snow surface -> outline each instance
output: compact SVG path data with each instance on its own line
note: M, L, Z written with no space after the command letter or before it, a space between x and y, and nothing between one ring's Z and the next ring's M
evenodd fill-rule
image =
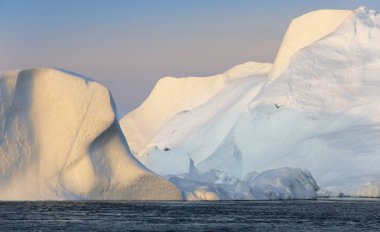
M151 200L173 200L182 199L182 193L177 187L163 178L149 171L130 154L128 146L116 120L112 97L106 88L95 82L53 69L35 69L30 70L7 72L0 76L0 200L67 200L90 199Z
M273 66L269 64L250 63L235 67L230 75L222 74L207 78L165 78L160 80L151 94L141 106L121 120L121 126L136 157L154 171L166 175L190 172L192 162L201 174L216 170L240 180L253 171L261 172L286 167L296 167L309 170L325 193L372 197L379 197L380 165L380 101L380 17L378 13L363 6L354 11L323 10L310 13L295 19L290 25ZM209 195L214 185L210 185L193 194L193 198L220 198L223 194L217 196ZM170 158L165 158L165 152L171 152L167 157L172 157L177 153L185 164L178 168L170 164ZM149 161L161 159L163 164Z

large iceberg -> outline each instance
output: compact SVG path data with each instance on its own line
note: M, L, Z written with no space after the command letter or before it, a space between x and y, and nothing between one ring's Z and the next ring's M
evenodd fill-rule
M252 171L263 172L284 167L295 167L309 170L324 192L356 196L379 197L380 165L380 78L380 17L378 13L363 6L354 11L342 10L323 10L312 12L295 19L291 23L273 64L263 64L251 62L238 66L223 74L205 78L192 77L184 78L164 78L159 81L151 94L142 105L121 120L121 125L132 151L139 160L153 170L165 175L176 175L190 172L192 164L201 174L216 170L241 180ZM202 192L196 192L207 199L215 197L207 189ZM168 165L176 154L175 161L183 165Z
M148 170L130 154L129 149L115 116L115 110L112 98L108 90L96 82L57 70L49 69L34 69L21 71L9 72L0 75L0 200L73 200L82 199L105 200L177 200L182 199L182 192L173 184Z

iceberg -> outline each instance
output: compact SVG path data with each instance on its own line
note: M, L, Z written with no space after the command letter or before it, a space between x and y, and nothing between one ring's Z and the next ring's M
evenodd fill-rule
M380 113L380 78L380 14L363 6L355 10L320 10L306 14L293 20L290 25L273 64L250 62L235 67L225 73L210 77L164 78L159 81L148 98L136 109L119 121L135 157L158 174L178 176L179 172L190 172L192 162L201 175L216 170L241 180L248 174L254 171L264 173L269 170L280 170L284 167L302 168L310 171L320 187L326 192L365 197L378 196L378 182L380 178ZM298 189L290 194L283 189L277 189L271 185L270 178L292 183L293 176L287 172L283 179L266 174L265 181L256 180L257 194L271 190L275 198L312 197L314 183L301 182L308 194L298 195ZM169 165L162 165L153 161L165 156L165 152L171 152L167 157L177 154L184 164L180 170ZM218 198L209 192L215 192L219 197L223 195L211 181L207 186L192 194L193 198ZM239 185L241 197L252 192L246 182ZM194 192L196 188L191 187L188 192ZM177 185L184 187L177 178Z
M65 72L52 69L40 68L20 71L7 72L0 74L0 200L157 200L182 200L182 192L173 184L149 170L132 156L115 115L116 109L109 91L101 85L93 81Z

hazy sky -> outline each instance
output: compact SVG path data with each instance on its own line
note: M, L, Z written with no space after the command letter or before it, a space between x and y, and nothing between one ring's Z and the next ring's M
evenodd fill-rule
M138 106L148 95L157 80L164 76L205 76L220 73L235 65L248 61L257 61L272 62L291 19L312 10L329 8L336 9L355 9L362 4L380 11L380 0L355 1L351 0L180 0L0 0L0 70L4 70L37 67L52 67L66 69L92 78L107 86L114 96L120 116Z

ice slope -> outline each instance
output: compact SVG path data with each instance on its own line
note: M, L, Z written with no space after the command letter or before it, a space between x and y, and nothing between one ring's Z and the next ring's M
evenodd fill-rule
M83 199L158 200L165 200L182 199L181 191L169 182L148 170L131 155L127 144L116 120L112 97L107 89L96 82L56 70L50 69L33 69L3 73L0 78L0 200L72 200Z
M293 20L291 22L283 40L275 60L273 68L270 72L269 77L275 78L285 71L289 64L293 55L298 51L312 44L322 38L334 32L346 19L354 14L352 11L344 10L318 10L306 14Z
M141 106L127 115L121 120L122 130L129 130L125 134L132 152L137 155L139 154L143 155L146 153L144 149L150 142L153 138L172 117L178 114L184 113L205 103L226 86L229 82L246 77L254 73L261 74L267 73L271 69L271 64L265 64L253 62L248 62L232 69L222 74L206 78L202 77L192 77L182 78L166 77L159 80L149 97L144 102Z
M133 138L135 146L133 151L143 163L147 163L152 170L165 169L165 174L180 171L171 169L170 160L165 158L165 151L179 155L190 164L193 160L196 168L202 173L212 170L218 170L241 179L248 173L255 171L261 172L284 167L297 167L309 170L319 185L324 191L336 194L343 193L347 195L379 197L380 165L380 104L378 100L380 96L380 17L378 13L363 7L353 11L343 11L323 10L310 13L293 20L285 37L273 66L260 73L246 71L241 77L210 88L205 87L206 83L210 83L210 78L198 79L192 83L187 79L168 80L164 79L158 83L151 95L139 108L120 121L127 138ZM154 162L149 163L152 157L166 159L164 166ZM145 132L138 136L134 135L134 128L142 127ZM213 76L213 83L223 80L221 76ZM178 110L165 111L158 108L174 108ZM182 92L183 84L189 92Z

